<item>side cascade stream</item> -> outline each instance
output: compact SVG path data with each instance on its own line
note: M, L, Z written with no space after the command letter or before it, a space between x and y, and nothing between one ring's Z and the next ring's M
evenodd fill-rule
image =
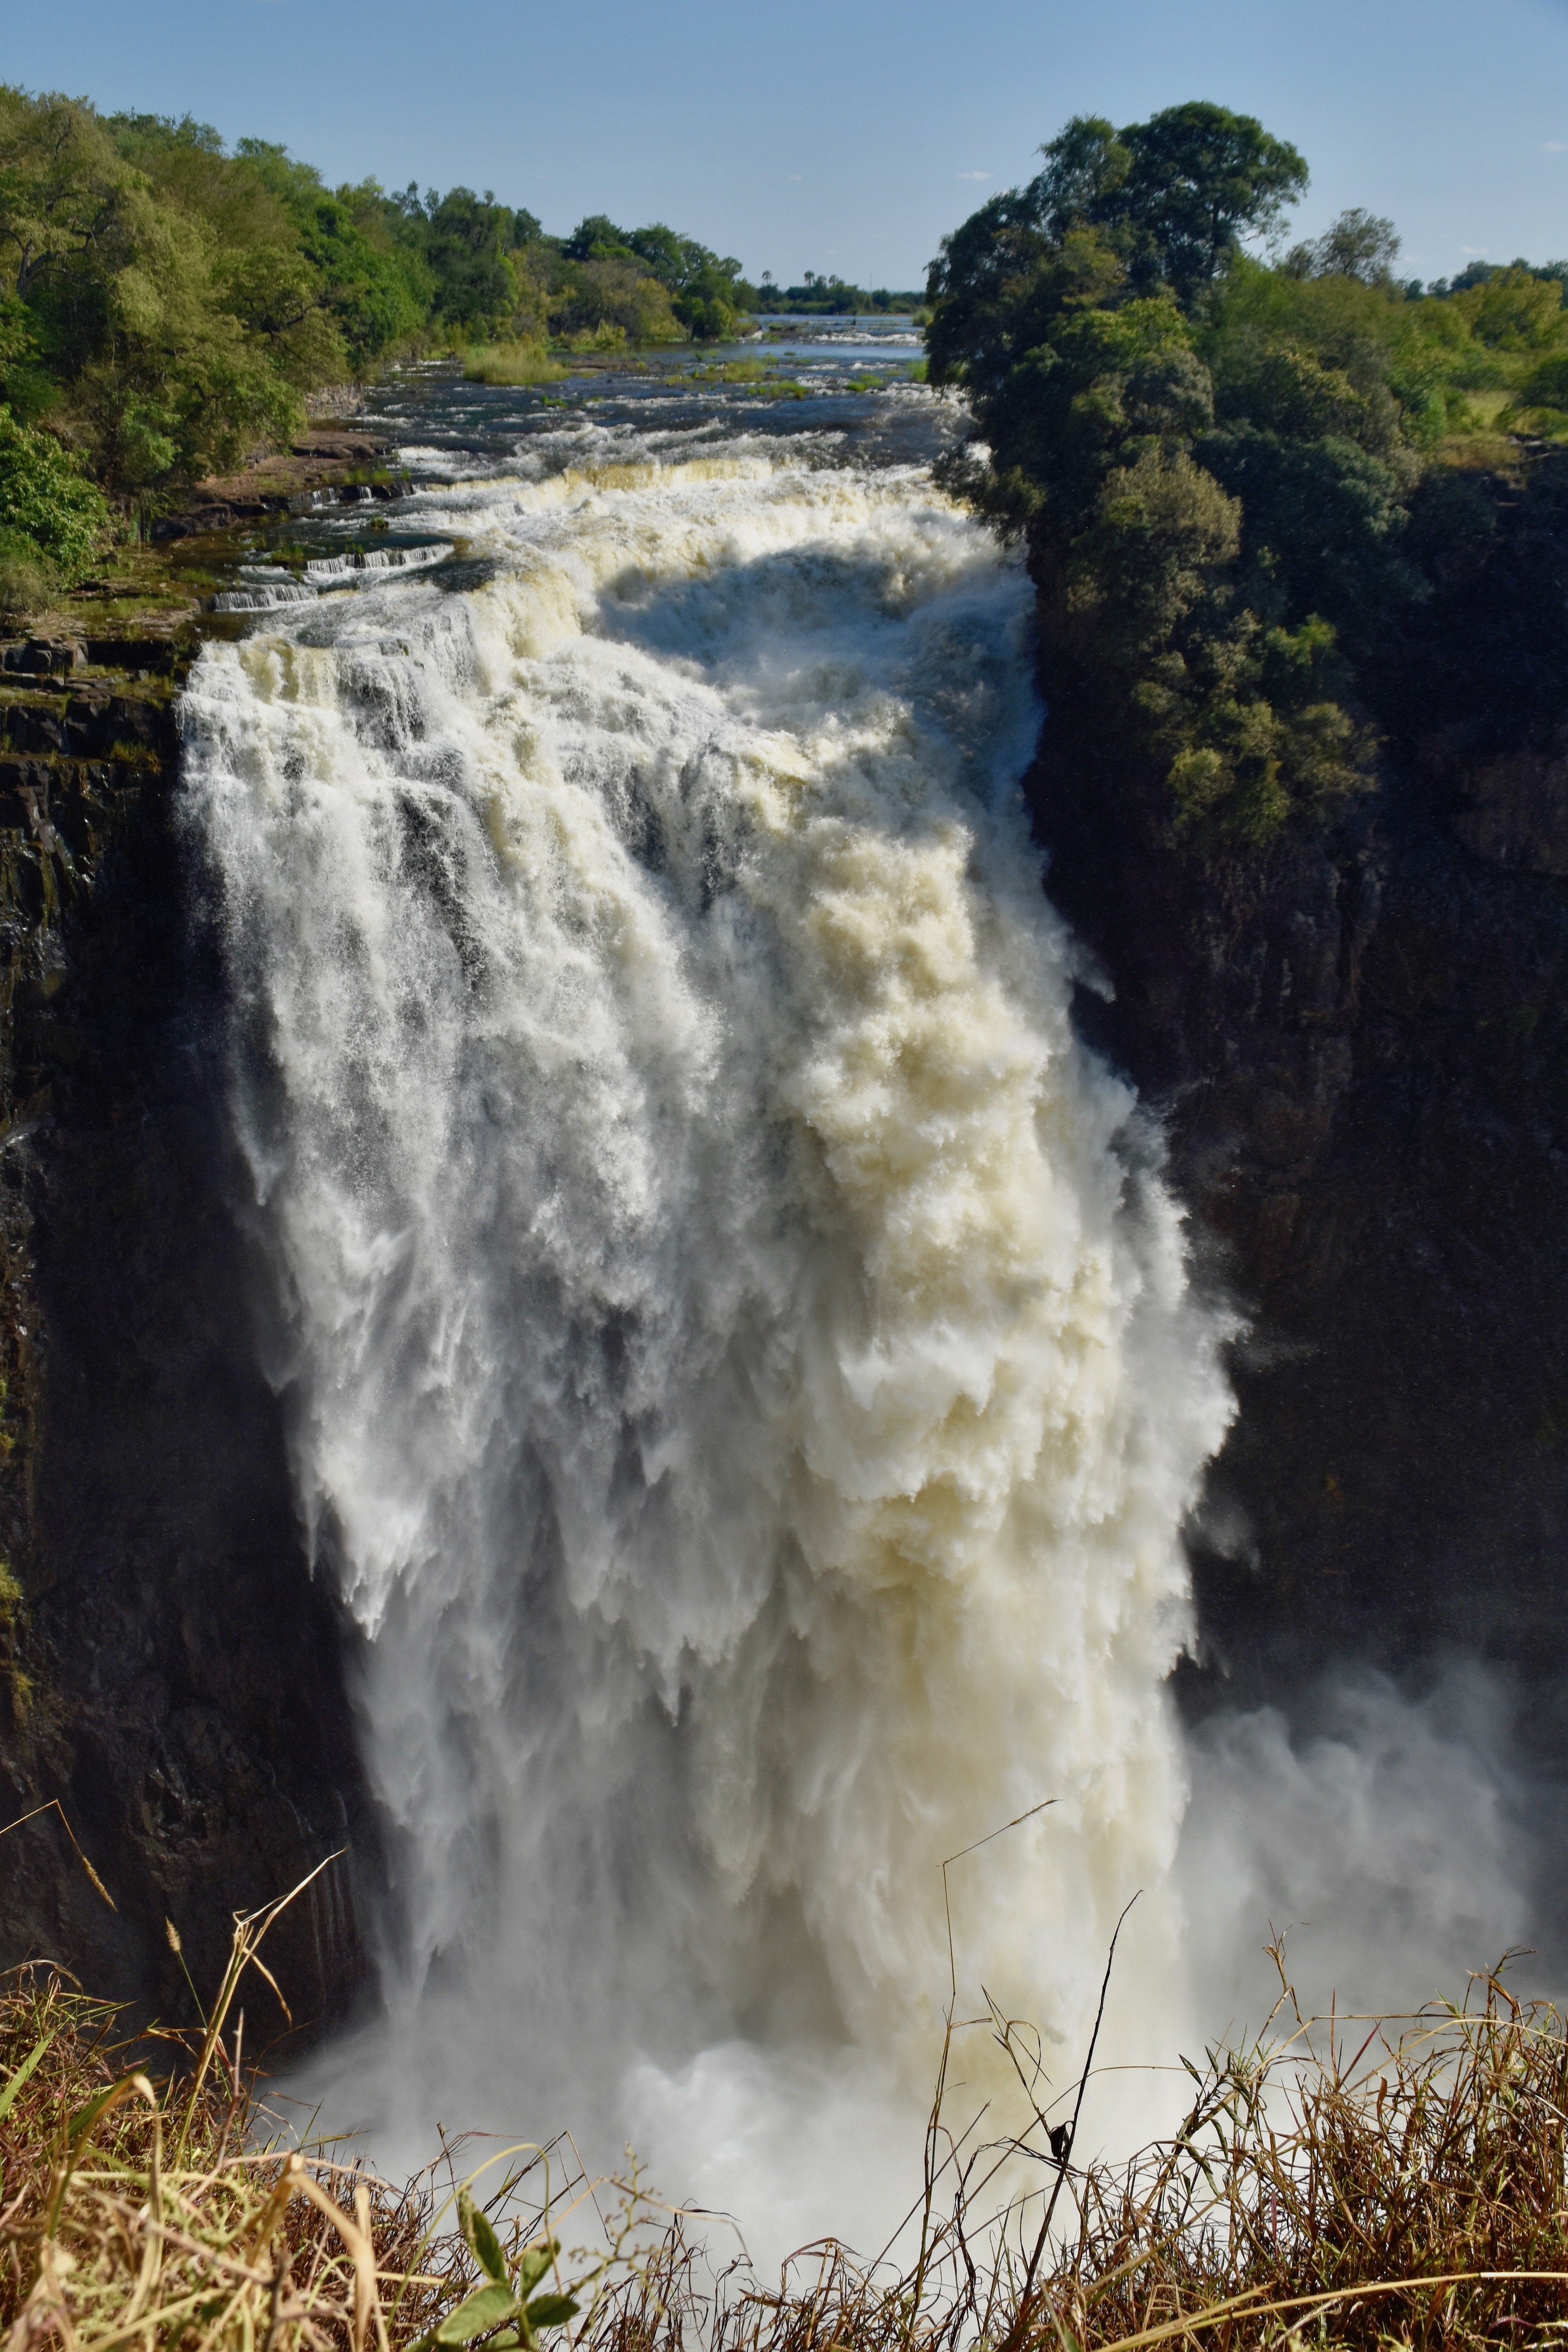
M269 612L246 639L206 650L184 701L186 820L233 980L233 1099L271 1293L261 1344L289 1408L295 1478L314 1557L365 1634L357 1697L368 1771L389 1822L390 1885L379 1927L383 2017L340 2054L339 2106L410 2144L445 2126L636 2137L671 2194L740 2189L703 2163L722 2122L833 2089L841 2117L927 2094L950 1988L942 1862L1050 1798L1057 1801L950 1872L957 2003L1033 2020L1071 2073L1122 1906L1145 1888L1128 1983L1157 1997L1175 1911L1160 1906L1186 1799L1183 1751L1164 1683L1189 1622L1179 1527L1229 1414L1218 1319L1189 1294L1182 1223L1131 1097L1072 1035L1073 947L1044 897L1018 788L1038 731L1024 573L914 465L860 468L737 441L716 455L438 485L416 502L441 556Z

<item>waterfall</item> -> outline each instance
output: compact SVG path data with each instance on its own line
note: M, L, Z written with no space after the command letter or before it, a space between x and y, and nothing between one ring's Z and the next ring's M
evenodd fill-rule
M1019 788L1038 730L1024 572L915 466L875 469L735 445L708 457L451 483L421 495L418 520L463 568L383 567L204 651L184 700L185 810L231 974L233 1100L270 1289L263 1344L287 1407L297 1491L313 1556L366 1634L357 1698L367 1771L389 1822L391 1895L381 1928L382 2101L409 2128L474 2124L535 2135L592 2114L608 2128L725 2050L741 2065L844 2067L924 2090L950 1988L942 1861L1051 1798L952 1874L956 1983L1070 2046L1091 2010L1116 1913L1168 1872L1185 1799L1183 1758L1164 1683L1188 1625L1180 1523L1229 1414L1214 1320L1189 1296L1181 1219L1128 1091L1072 1034L1073 946L1043 894Z

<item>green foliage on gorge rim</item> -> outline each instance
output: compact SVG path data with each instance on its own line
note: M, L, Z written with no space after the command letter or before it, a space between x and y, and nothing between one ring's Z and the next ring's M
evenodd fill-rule
M99 115L88 101L0 86L0 606L24 610L88 569L112 514L154 515L196 480L291 438L304 423L306 394L368 374L392 356L484 343L530 349L554 339L612 343L727 337L756 299L737 264L660 225L629 232L597 215L567 239L546 237L536 217L465 188L390 194L373 181L334 190L277 144L244 138L231 153L211 127L150 115Z
M946 240L931 273L930 380L967 390L980 442L950 463L950 479L1026 545L1038 588L1046 694L1090 721L1112 758L1160 782L1160 823L1195 843L1264 845L1292 818L1320 819L1368 781L1375 741L1364 675L1392 625L1429 598L1443 544L1435 480L1459 437L1490 425L1568 428L1568 325L1562 265L1473 268L1450 288L1399 283L1393 226L1357 210L1271 264L1249 256L1243 240L1270 236L1308 180L1303 159L1250 119L1195 101L1119 131L1100 118L1075 118L1044 151L1044 169L1027 187L997 194Z

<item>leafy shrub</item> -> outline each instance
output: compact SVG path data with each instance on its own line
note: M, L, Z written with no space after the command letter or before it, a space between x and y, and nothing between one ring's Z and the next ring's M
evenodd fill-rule
M83 475L79 467L50 435L17 423L7 409L0 408L0 530L9 541L28 541L37 560L68 576L76 576L89 564L108 520L108 508L100 492ZM26 550L12 549L17 561L27 561Z
M52 602L60 585L57 573L34 541L19 532L0 530L0 617L13 624L44 609Z

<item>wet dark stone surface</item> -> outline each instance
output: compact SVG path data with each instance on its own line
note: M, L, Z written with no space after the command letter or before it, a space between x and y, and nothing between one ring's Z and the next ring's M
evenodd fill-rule
M365 1975L353 1894L370 1835L343 1686L344 1634L324 1585L310 1580L289 1482L278 1406L257 1370L220 1060L222 977L192 923L191 883L172 824L178 753L168 688L136 697L123 677L87 689L77 676L56 720L65 740L114 738L122 761L14 760L18 786L0 800L6 879L7 1017L0 1076L0 1350L5 1370L0 1540L21 1594L5 1634L0 1744L8 1819L57 1797L117 1908L99 1899L52 1812L14 1832L1 1843L0 1964L37 1956L63 1960L96 1992L170 2020L190 2020L194 2005L164 1927L172 1920L204 1995L222 1974L233 1911L267 1903L338 1847L353 1848L277 1925L267 1950L302 2032L342 2011ZM246 1992L252 2047L282 2032L285 2021L258 1979Z

